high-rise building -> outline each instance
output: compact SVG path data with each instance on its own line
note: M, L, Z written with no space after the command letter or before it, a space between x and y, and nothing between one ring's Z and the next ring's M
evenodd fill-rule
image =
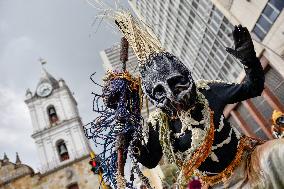
M171 0L160 1L156 0L151 1L141 0L129 0L129 3L138 17L154 31L166 49L179 57L192 71L195 79L217 79L241 82L244 78L244 72L241 65L230 55L225 50L224 46L232 47L233 43L230 33L233 29L233 25L241 24L247 27L252 34L255 44L255 48L265 70L266 74L266 87L262 96L236 104L228 106L225 111L225 116L229 117L230 121L244 133L251 136L255 136L266 139L272 137L270 129L271 123L271 114L274 109L284 111L283 106L284 101L283 99L284 85L283 81L284 71L283 61L284 51L283 21L284 16L283 9L283 1L279 0L189 0L179 0L175 1Z
M261 96L238 104L228 106L225 113L230 119L230 121L236 123L240 128L244 132L248 135L261 137L262 138L272 138L270 128L272 123L271 121L271 117L273 110L278 110L284 112L284 41L284 10L284 0L252 0L248 1L242 0L212 0L213 3L228 19L233 25L241 24L247 27L253 37L256 51L259 58L264 68L265 74L265 88Z
M237 62L234 58L225 51L225 47L231 47L233 44L232 37L229 36L234 27L228 20L214 5L210 0L176 0L178 1L168 0L163 1L155 0L150 1L142 0L129 0L129 3L133 10L142 21L151 28L160 40L164 48L168 51L179 57L191 70L192 74L195 79L218 79L230 81L234 81L239 75L239 73L242 69L242 65Z
M27 165L23 164L17 154L15 163L12 163L5 154L4 159L0 159L0 188L7 189L13 188L22 189L28 188L39 189L45 188L46 189L62 188L71 189L83 189L99 188L101 181L99 176L90 171L89 156L90 149L88 141L84 135L82 122L77 107L77 103L69 88L63 79L57 80L42 67L42 74L34 93L27 89L25 103L27 104L31 117L33 129L32 137L35 141L41 166L40 171L36 173L32 168Z

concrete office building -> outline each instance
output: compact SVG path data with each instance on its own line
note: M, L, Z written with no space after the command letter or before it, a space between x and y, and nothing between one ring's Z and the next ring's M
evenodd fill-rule
M284 5L284 0L216 0L212 0L213 3L228 19L233 25L241 24L247 27L253 38L257 55L260 59L265 71L265 89L262 94L262 96L233 105L228 106L225 114L230 117L231 122L235 122L245 134L252 136L256 136L264 138L272 138L270 129L271 125L271 115L274 109L284 112L284 54L284 13L283 9ZM238 79L242 80L243 76Z
M279 0L181 0L175 1L169 0L161 1L155 0L151 1L141 0L129 0L129 3L139 18L153 29L165 48L179 57L192 71L195 79L218 79L241 82L244 78L244 73L242 67L232 56L225 52L224 46L232 46L233 42L230 34L234 25L241 24L245 26L251 31L257 53L265 69L266 77L266 88L260 97L237 104L231 105L226 108L225 114L234 125L238 126L241 131L250 136L255 136L266 139L272 137L270 129L271 123L270 118L274 109L284 111L283 105L284 101L283 93L284 89L283 77L284 75L283 57L284 51L284 24L283 1Z
M225 51L225 47L231 47L233 44L232 38L229 36L233 28L233 26L228 20L214 5L210 0L176 0L178 1L168 0L163 1L155 0L150 1L142 0L129 0L129 4L140 19L150 27L160 40L163 46L168 51L178 56L192 71L194 79L220 79L230 81L234 80L238 77L239 73L242 69L242 65L237 62L234 58Z

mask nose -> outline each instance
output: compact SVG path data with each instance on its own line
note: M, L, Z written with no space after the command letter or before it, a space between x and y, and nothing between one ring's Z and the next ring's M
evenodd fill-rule
M172 92L170 85L169 87L168 83L165 83L164 87L165 85L166 95L168 99L172 99L173 97L173 90Z

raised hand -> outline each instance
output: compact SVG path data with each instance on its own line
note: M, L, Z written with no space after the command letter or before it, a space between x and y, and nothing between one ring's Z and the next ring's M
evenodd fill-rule
M253 43L249 32L246 27L243 27L240 25L236 26L233 32L233 36L235 49L230 48L226 48L226 51L231 54L235 57L241 61L241 63L247 66L256 56Z

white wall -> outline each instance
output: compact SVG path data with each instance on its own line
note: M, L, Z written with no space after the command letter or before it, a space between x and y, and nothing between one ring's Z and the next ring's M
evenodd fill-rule
M42 168L46 171L60 165L81 157L89 153L89 146L88 142L85 138L82 128L82 124L80 119L76 102L74 98L69 91L68 86L62 86L58 89L55 89L51 95L47 97L43 98L35 98L29 101L27 104L29 108L33 126L34 130L34 134L32 136L36 143L38 150L39 157L41 164ZM62 162L60 162L59 155L57 151L56 142L60 140L64 140L69 154L70 159ZM54 105L59 120L57 124L52 126L49 121L47 110L47 106Z

